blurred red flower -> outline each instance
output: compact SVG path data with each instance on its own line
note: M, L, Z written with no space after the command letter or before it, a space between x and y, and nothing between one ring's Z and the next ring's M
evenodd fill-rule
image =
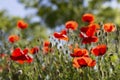
M28 24L22 20L18 20L17 25L18 28L22 29L26 29L28 26Z
M38 53L39 49L39 47L35 46L37 47L33 47L30 51L31 54L35 54Z
M94 42L98 42L99 41L98 37L94 36L90 37L86 37L82 39L82 43L84 44L88 44Z
M68 29L76 30L78 26L78 23L75 21L69 21L65 23L65 27Z
M44 41L43 44L44 47L49 47L50 43L49 41Z
M46 54L47 54L47 53L52 51L52 49L50 45L50 42L48 41L44 41L43 44L43 53Z
M78 68L85 67L89 66L87 67L94 67L96 65L96 61L91 59L90 57L75 57L73 60L73 67Z
M62 29L60 33L64 35L67 35L67 32L64 28L63 31Z
M82 18L83 23L84 22L93 23L94 21L94 15L89 13L87 13L83 15Z
M19 40L21 38L17 35L10 35L8 38L9 42L13 43Z
M94 36L98 29L100 29L100 26L97 24L91 24L86 27L87 26L83 27L80 28L81 34L80 32L81 36L79 36L83 38L84 37L89 37Z
M88 56L88 51L85 49L75 48L73 53L69 55L71 55L73 57L77 57Z
M83 44L87 44L93 42L98 42L99 38L98 40L98 37L94 36L97 31L98 28L99 30L99 26L96 24L91 24L86 27L84 27L80 28L80 37L83 38L82 41Z
M106 25L105 23L103 27L105 32L114 32L116 29L115 25L112 23L106 23Z
M55 38L63 40L68 41L68 37L67 37L65 29L63 32L63 29L60 33L56 32L53 33L55 34L53 34Z
M16 50L15 48L10 56L11 59L18 62L18 63L23 64L24 62L31 63L33 60L33 58L27 54L27 49L23 50L23 52L20 48L16 48Z
M104 44L100 44L102 45L99 45L91 49L91 53L95 55L96 56L101 56L105 54L107 50L107 46Z

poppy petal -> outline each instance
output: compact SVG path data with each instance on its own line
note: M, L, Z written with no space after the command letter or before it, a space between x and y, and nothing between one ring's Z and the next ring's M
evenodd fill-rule
M75 21L69 21L65 23L66 28L69 29L76 30L78 26L78 23Z
M106 25L105 23L103 27L105 32L114 32L116 29L115 25L112 23L106 23Z
M82 42L83 44L87 44L93 42L98 42L99 38L98 40L98 37L94 36L90 37L83 38Z
M91 53L95 55L96 56L101 56L105 54L107 50L107 46L104 44L100 44L102 45L99 45L91 49Z
M87 13L82 16L82 21L85 22L91 23L94 22L94 15L89 13Z

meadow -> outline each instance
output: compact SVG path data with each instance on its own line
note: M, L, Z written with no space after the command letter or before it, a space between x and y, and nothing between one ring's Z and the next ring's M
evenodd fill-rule
M48 39L46 40L45 40L41 38L36 38L31 40L31 37L24 37L24 35L28 35L27 34L26 30L29 29L29 25L26 21L22 20L18 20L15 26L16 26L15 30L20 34L15 34L15 32L12 33L5 36L6 31L0 30L0 80L120 80L120 31L120 26L113 23L105 23L101 22L97 23L93 14L88 13L84 13L86 14L82 15L81 19L84 25L79 24L75 21L73 20L67 21L64 25L64 29L59 32L55 32L49 35ZM29 31L32 32L36 32L34 31ZM34 37L33 35L32 38Z

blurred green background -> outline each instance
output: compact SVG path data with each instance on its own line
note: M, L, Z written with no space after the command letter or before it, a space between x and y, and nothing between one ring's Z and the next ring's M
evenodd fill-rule
M29 24L29 28L25 31L26 33L26 35L37 37L45 38L46 40L47 36L45 36L49 34L53 31L62 29L64 27L64 23L67 21L72 20L76 20L79 24L80 27L82 25L81 20L81 16L85 13L90 13L94 14L96 18L96 22L113 22L118 25L120 25L120 0L13 0L13 1L5 0L3 1L0 1L0 5L7 5L8 7L8 8L12 7L14 11L11 13L17 13L18 15L10 15L8 11L4 9L0 9L0 30L2 30L8 33L9 34L13 32L15 32L16 24L17 20L22 19L23 19ZM28 10L32 10L25 15L25 14L21 17L20 15L19 17L19 13L23 14L25 10L26 11ZM13 7L8 4L10 2L11 5L15 3L13 2L17 2L18 5L16 5ZM19 6L20 5L25 9L24 11L22 12ZM5 4L2 4L2 2L8 2L6 1L10 1L9 2Z

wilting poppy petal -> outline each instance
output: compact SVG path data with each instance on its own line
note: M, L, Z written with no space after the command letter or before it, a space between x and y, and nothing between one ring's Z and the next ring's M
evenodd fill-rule
M84 44L88 44L89 43L90 44L92 42L98 42L99 38L98 40L98 37L94 36L90 37L83 38L82 43Z
M69 21L65 23L66 28L69 29L76 30L78 26L78 23L75 21Z
M13 43L18 41L20 39L18 35L10 35L8 38L9 42Z
M87 13L82 16L82 21L85 22L91 23L94 22L94 15L89 13Z
M114 32L116 29L115 25L112 23L106 23L106 25L105 23L103 27L105 32Z
M23 21L24 20L19 20L17 23L17 27L21 29L24 29L28 27L28 24Z
M91 53L95 55L96 56L101 56L105 54L107 50L107 46L104 44L100 44L102 45L99 45L91 49Z

